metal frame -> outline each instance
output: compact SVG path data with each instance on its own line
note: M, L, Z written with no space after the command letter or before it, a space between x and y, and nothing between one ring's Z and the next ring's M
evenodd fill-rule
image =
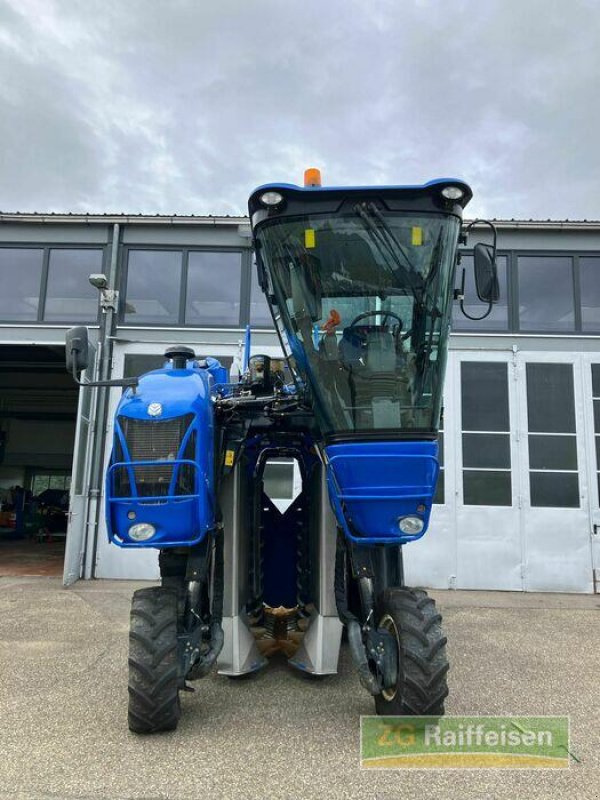
M0 242L0 249L7 249L38 250L42 251L42 267L41 271L37 313L36 319L26 320L1 319L1 324L6 325L44 325L63 326L72 324L74 320L53 320L49 322L44 319L47 301L50 254L50 250L100 250L102 254L102 271L106 270L111 244L106 242L98 244L78 243L66 243L54 242L50 243ZM99 320L99 310L96 317L88 321L89 324L97 325Z
M178 322L170 322L165 325L178 328L201 328L211 329L223 327L223 324L213 325L202 323L185 324L185 315L187 303L189 266L189 255L194 252L217 253L240 253L240 289L239 293L240 309L238 320L238 326L232 325L230 329L243 329L249 320L250 288L249 261L251 254L250 248L246 248L238 246L208 245L184 245L180 246L127 244L123 245L119 254L120 268L120 298L118 318L118 325L125 328L133 327L162 328L166 323L136 322L131 323L126 320L125 313L125 306L129 273L129 255L131 251L175 252L181 253L181 282L179 287L178 310Z

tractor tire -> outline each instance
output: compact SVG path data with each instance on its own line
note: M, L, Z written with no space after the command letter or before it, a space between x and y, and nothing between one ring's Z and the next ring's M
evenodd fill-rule
M176 729L180 716L179 685L177 649L177 590L165 587L153 587L139 590L134 593L131 606L129 644L129 695L128 724L131 731L140 734L146 734Z
M381 595L378 605L378 627L386 630L394 636L398 650L398 669L395 685L375 696L376 714L381 715L431 715L440 716L444 714L444 700L448 694L447 677L449 666L445 647L447 640L441 631L442 616L437 612L434 600L422 589L412 589L407 587L386 589Z

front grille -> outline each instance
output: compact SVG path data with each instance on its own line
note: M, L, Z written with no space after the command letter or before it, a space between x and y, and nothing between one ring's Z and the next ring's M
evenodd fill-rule
M115 459L133 462L146 461L174 461L178 459L195 459L195 431L191 434L184 452L180 452L182 443L186 433L194 418L193 414L189 414L169 420L140 420L121 416L118 420L125 439L128 452L124 457L119 452L120 446L116 448ZM163 497L169 494L174 468L166 464L133 466L136 489L139 497ZM173 493L177 495L194 494L194 468L190 465L182 465L177 468L177 478ZM115 470L115 496L131 496L133 492L130 483L130 471L123 467Z

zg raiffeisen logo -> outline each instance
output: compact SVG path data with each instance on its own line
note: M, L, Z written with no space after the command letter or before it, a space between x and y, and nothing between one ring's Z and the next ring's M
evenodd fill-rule
M361 766L367 768L542 768L569 768L569 717L391 717L363 716L361 720Z

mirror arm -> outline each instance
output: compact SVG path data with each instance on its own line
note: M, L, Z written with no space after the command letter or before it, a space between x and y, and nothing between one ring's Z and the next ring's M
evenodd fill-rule
M138 378L127 378L103 381L94 381L80 380L77 374L75 362L73 360L72 372L72 376L75 382L80 386L84 387L88 386L93 387L131 387L134 393L139 383Z
M466 238L469 232L475 225L482 224L487 225L491 228L493 237L492 242L493 254L493 258L494 262L496 261L497 241L497 230L495 226L491 221L483 219L475 219L466 226L463 231L461 235L465 237L465 241L466 243Z

